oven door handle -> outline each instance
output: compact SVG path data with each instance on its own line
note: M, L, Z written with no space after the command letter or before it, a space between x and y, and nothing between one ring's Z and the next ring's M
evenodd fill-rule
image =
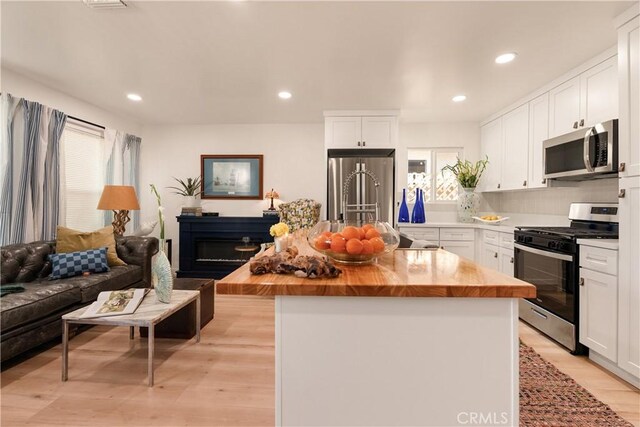
M574 257L570 255L560 254L553 252L537 249L515 243L514 247L523 251L528 252L535 254L552 258L572 262Z

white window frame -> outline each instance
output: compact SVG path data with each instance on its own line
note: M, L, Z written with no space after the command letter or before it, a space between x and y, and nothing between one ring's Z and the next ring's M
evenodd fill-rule
M437 153L457 153L457 158L464 159L464 147L410 147L407 152L407 179L408 181L409 170L408 172L409 164L409 160L418 160L409 158L409 150L421 150L430 151L431 158L430 160L433 172L431 179L431 189L430 200L425 202L428 204L439 205L449 205L456 204L459 200L436 200L436 182L438 174L442 172L439 170L436 171Z

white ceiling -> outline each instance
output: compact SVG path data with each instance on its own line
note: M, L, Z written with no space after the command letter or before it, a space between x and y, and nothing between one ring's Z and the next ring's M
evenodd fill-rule
M129 7L121 10L93 10L78 0L71 2L1 2L2 66L93 104L145 123L176 124L322 122L322 110L349 109L401 109L405 121L479 121L615 44L617 38L612 19L635 2L173 2L128 2ZM513 64L498 66L493 62L496 54L514 50L520 54ZM143 95L143 103L133 103L124 97L129 91ZM293 99L282 102L276 94L284 88L293 92ZM464 92L468 101L454 105L450 97Z

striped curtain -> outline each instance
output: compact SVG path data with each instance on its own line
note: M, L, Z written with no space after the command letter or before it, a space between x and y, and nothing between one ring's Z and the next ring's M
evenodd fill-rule
M105 174L105 185L128 185L133 186L139 199L140 195L139 180L139 167L141 138L136 136L112 129L106 129L104 134L107 163ZM127 231L131 231L135 230L139 227L140 219L140 211L132 211L132 222L127 225ZM110 211L105 211L104 226L111 225L113 218L113 213Z
M2 172L0 176L1 206L0 229L0 241L2 245L50 239L54 237L59 218L60 166L59 143L67 116L61 112L31 101L13 98L8 94L2 94L0 111L3 130L0 145Z

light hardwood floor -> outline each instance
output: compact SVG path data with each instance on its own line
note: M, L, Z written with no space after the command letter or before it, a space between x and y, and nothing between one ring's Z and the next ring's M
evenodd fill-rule
M137 338L130 343L127 328L96 327L77 336L70 343L69 382L60 382L61 349L59 345L1 373L1 426L33 425L168 426L188 425L261 426L274 424L274 303L271 298L218 295L216 299L216 318L203 329L201 342L163 339L156 340L156 385L152 388L146 387L146 340ZM583 358L570 355L526 325L521 325L521 336L524 341L632 423L640 427L640 393Z

